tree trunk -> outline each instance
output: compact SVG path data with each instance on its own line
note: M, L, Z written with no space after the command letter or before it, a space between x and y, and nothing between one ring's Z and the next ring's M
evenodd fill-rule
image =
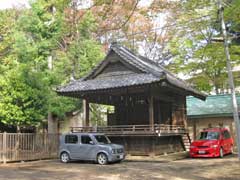
M53 134L58 132L58 126L57 121L58 120L54 119L52 112L48 112L48 133L49 133ZM47 60L48 62L48 68L51 72L53 68L53 59L52 55L50 55Z
M21 129L19 125L17 125L17 130L16 128L17 133L21 133Z
M52 112L48 112L48 133L50 134L54 134L58 133L58 122L56 118L54 118Z

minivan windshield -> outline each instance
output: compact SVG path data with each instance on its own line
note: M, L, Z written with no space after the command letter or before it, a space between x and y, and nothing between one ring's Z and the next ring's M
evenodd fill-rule
M106 136L102 135L94 135L95 139L99 142L97 143L104 144L110 144L111 142Z
M215 140L219 139L220 132L219 134L219 132L209 131L203 131L205 132L201 132L199 138L197 139L202 140Z

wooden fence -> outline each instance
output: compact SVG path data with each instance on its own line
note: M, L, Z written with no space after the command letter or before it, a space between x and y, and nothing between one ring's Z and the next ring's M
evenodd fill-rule
M17 161L25 161L30 160L45 159L56 158L58 157L59 141L59 135L57 134L43 134L23 133L0 133L0 162L4 163L8 162Z

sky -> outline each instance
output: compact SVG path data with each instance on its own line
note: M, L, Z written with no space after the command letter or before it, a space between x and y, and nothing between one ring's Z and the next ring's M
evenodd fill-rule
M17 6L26 6L27 8L28 4L28 0L0 0L0 9L5 9L10 8L15 6L19 7Z

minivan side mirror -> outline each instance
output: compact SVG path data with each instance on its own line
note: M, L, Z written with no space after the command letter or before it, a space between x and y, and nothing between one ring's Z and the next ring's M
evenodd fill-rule
M93 141L89 141L89 144L94 145L94 142Z

